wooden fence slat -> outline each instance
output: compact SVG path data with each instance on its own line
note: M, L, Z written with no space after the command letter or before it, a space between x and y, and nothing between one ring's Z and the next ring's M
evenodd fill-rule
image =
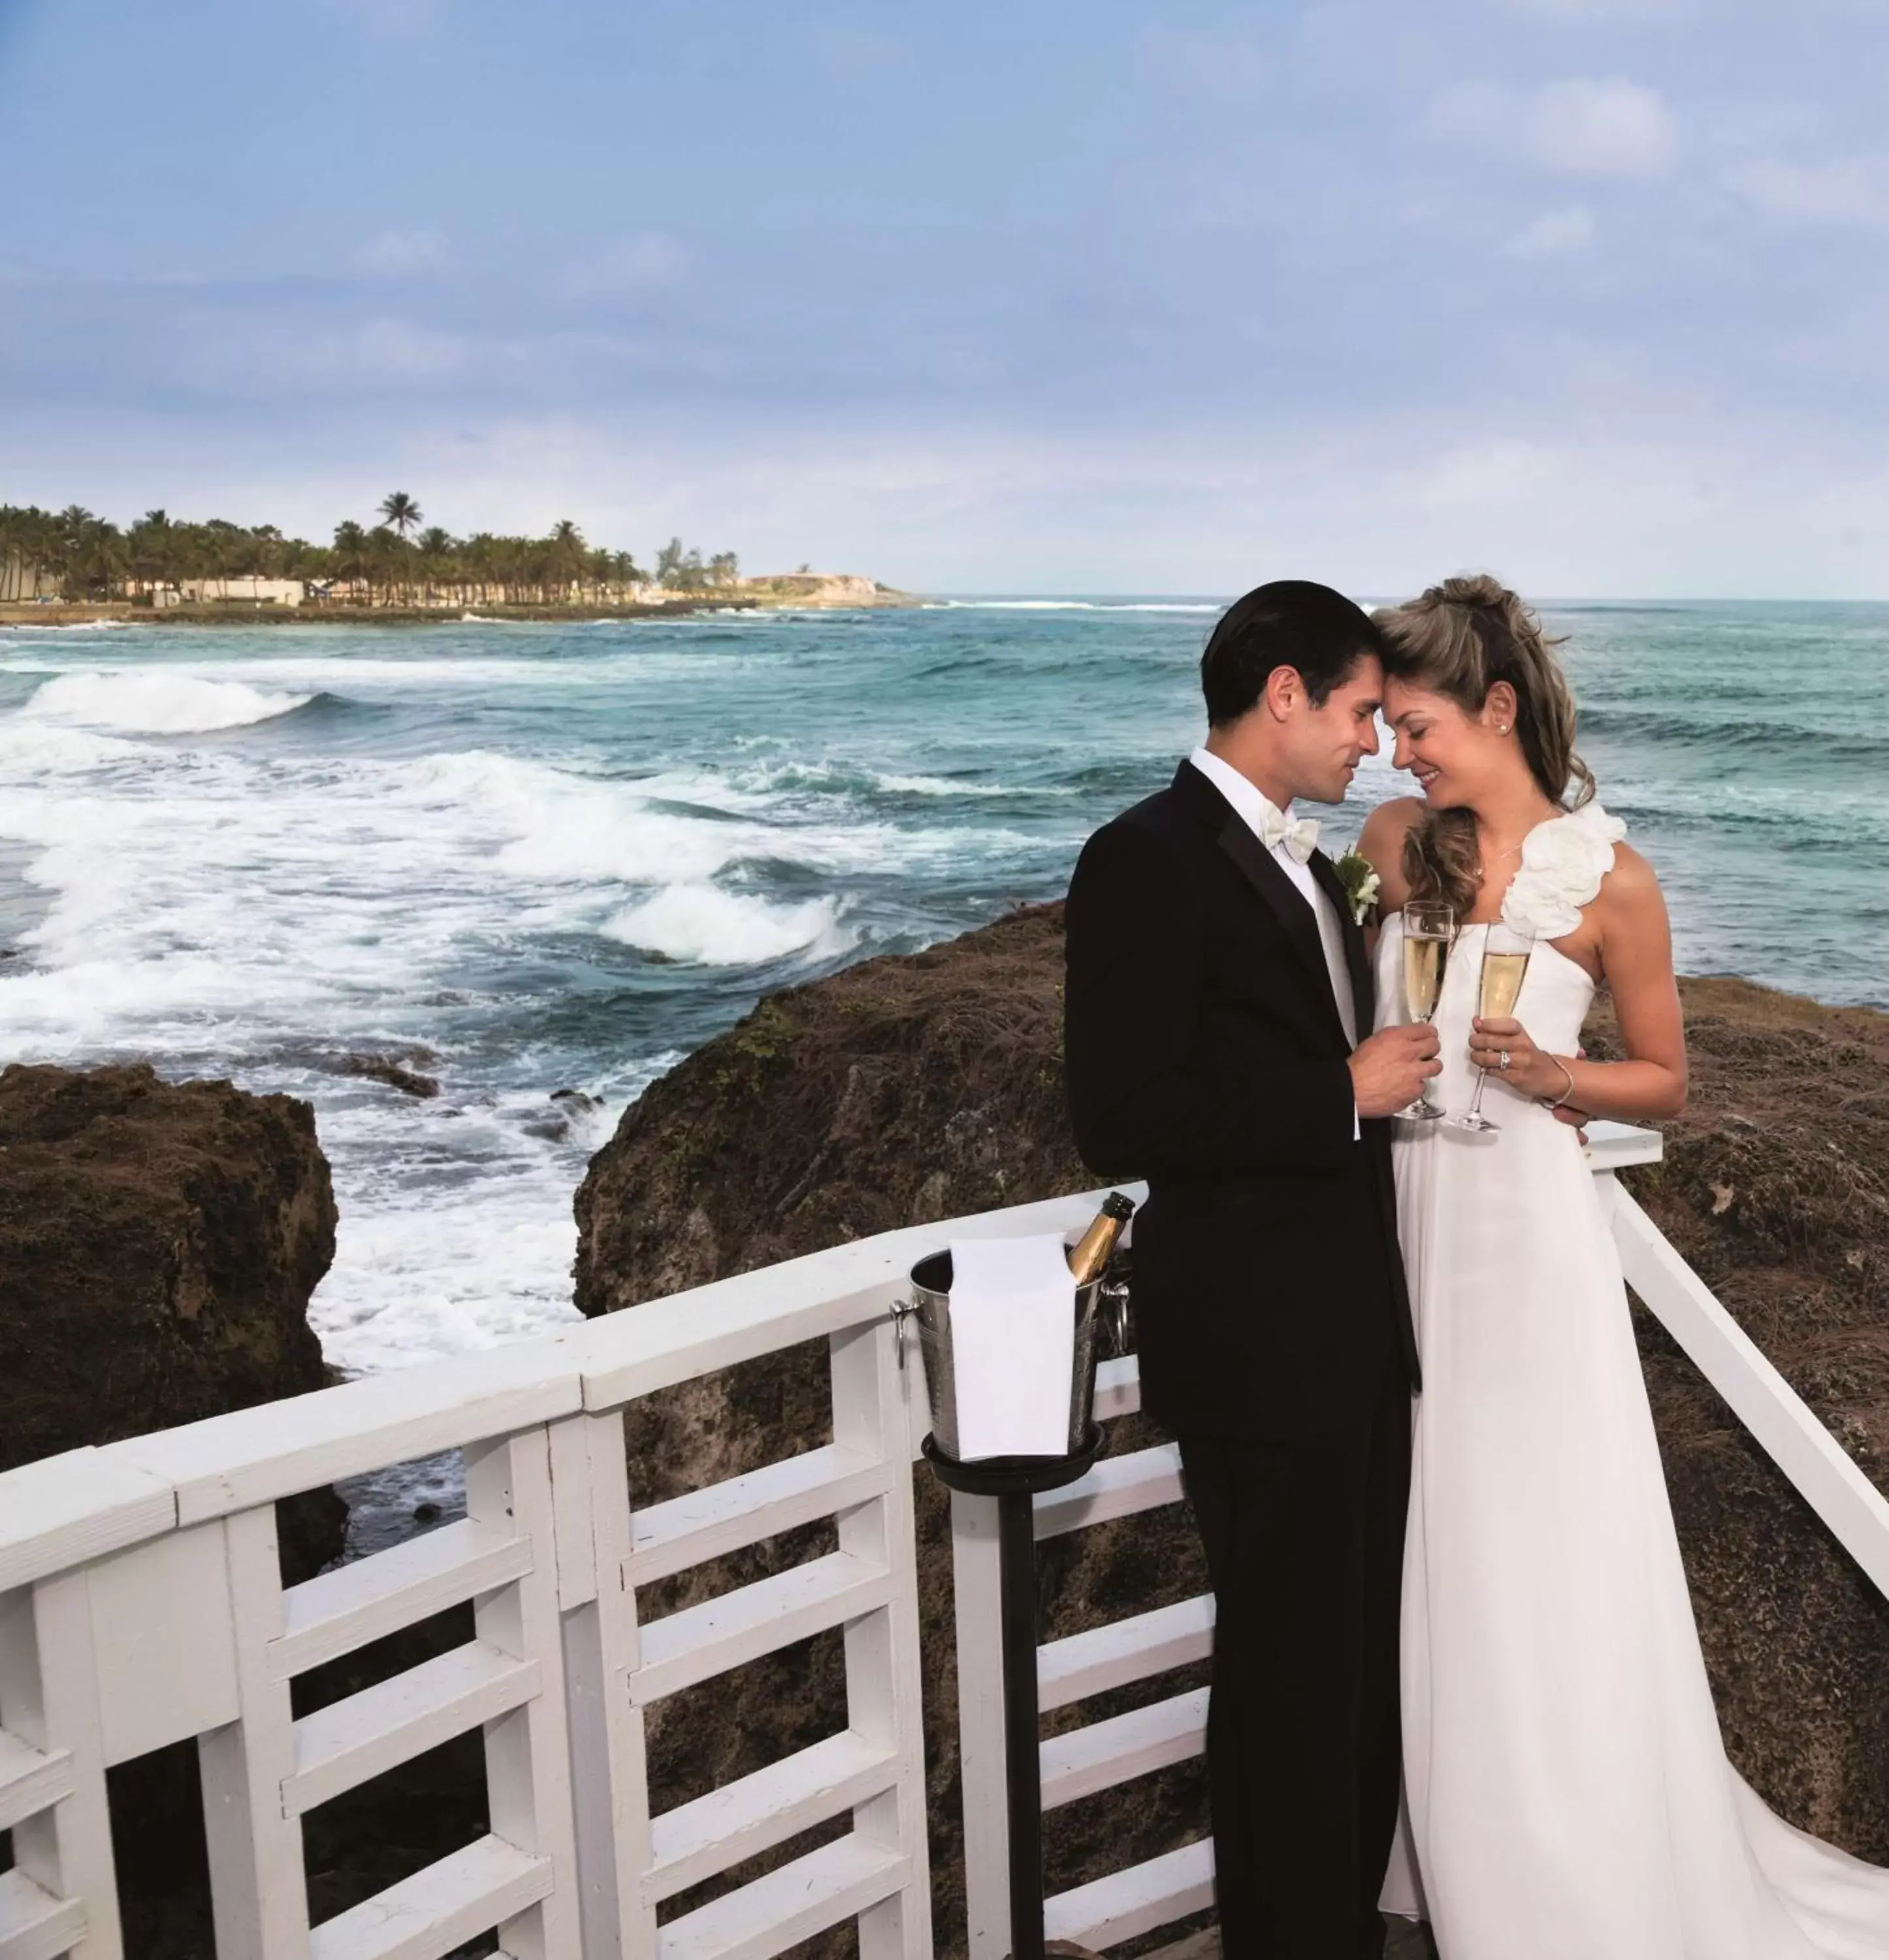
M1043 1806L1048 1809L1198 1755L1204 1749L1208 1691L1202 1688L1051 1737L1041 1742L1039 1752Z
M1038 1540L1178 1501L1183 1496L1178 1445L1159 1445L1118 1457L1105 1457L1076 1482L1038 1496L1034 1501L1035 1533Z
M474 1640L315 1711L295 1723L296 1769L281 1786L281 1803L288 1814L297 1816L484 1723L496 1721L540 1693L542 1674L536 1660L516 1657L488 1643Z
M883 1608L847 1623L844 1636L849 1726L852 1732L896 1755L900 1773L893 1788L867 1796L854 1807L854 1835L863 1842L898 1852L906 1874L898 1888L860 1912L857 1931L861 1960L930 1960L931 1933L922 1720L923 1678L916 1592L916 1552L911 1468L908 1457L909 1377L899 1366L898 1325L882 1319L832 1338L829 1363L835 1446L879 1459L891 1474L880 1494L838 1513L841 1552L883 1565L890 1578Z
M553 1882L551 1861L531 1857L501 1838L490 1834L318 1927L313 1937L311 1960L434 1960L495 1925L512 1923L549 1892Z
M838 1445L824 1446L641 1510L635 1517L635 1547L625 1570L628 1582L640 1586L826 1516L885 1492L892 1475L884 1459Z
M1045 1712L1210 1656L1216 1603L1210 1593L1110 1623L1043 1645L1038 1650L1038 1708Z
M23 1888L29 1882L55 1901L49 1910L23 1888L17 1901L22 1952L56 1939L54 1952L71 1951L84 1960L122 1960L122 1948L99 1710L91 1590L82 1567L0 1596L0 1722L18 1742L49 1759L63 1757L68 1790L58 1801L21 1815L11 1828L13 1862Z
M565 1650L583 1949L587 1960L654 1960L657 1936L654 1899L645 1895L645 1877L653 1862L644 1711L633 1700L628 1682L641 1659L634 1591L622 1577L633 1544L623 1421L619 1411L572 1418L573 1436L560 1448L559 1461L571 1461L580 1446L587 1470L596 1595L565 1617Z
M533 1545L533 1564L512 1584L479 1599L474 1613L479 1641L514 1657L539 1678L539 1690L499 1720L485 1721L484 1738L490 1822L495 1834L545 1864L552 1882L539 1899L498 1923L499 1943L514 1960L580 1960L581 1949L561 1624L560 1621L549 1440L545 1428L536 1427L466 1454L468 1519L495 1531L509 1524Z
M286 1679L523 1576L531 1567L534 1551L529 1540L510 1530L495 1530L463 1519L315 1577L285 1592L285 1633L269 1647L269 1665L278 1678Z
M1045 1935L1103 1951L1213 1906L1213 1844L1203 1840L1054 1896L1045 1901Z
M654 1818L651 1824L653 1859L645 1891L654 1901L666 1899L704 1879L743 1862L896 1785L902 1765L899 1754L848 1730Z
M766 1960L847 1917L863 1914L905 1885L911 1876L908 1861L897 1851L850 1834L784 1866L663 1927L659 1935L660 1960Z
M797 1566L657 1620L641 1629L642 1664L631 1676L631 1691L638 1703L645 1704L885 1605L892 1590L892 1572L881 1561L841 1551Z
M269 1649L283 1632L282 1589L275 1509L272 1503L227 1518L223 1524L233 1617L239 1713L237 1720L199 1738L199 1752L218 1960L308 1960L309 1909L300 1822L284 1810L283 1786L295 1771L295 1743L289 1688L269 1667Z
M74 1771L70 1752L63 1748L43 1751L0 1728L0 1830L8 1829L24 1818L45 1809L70 1794L74 1787Z
M16 1869L0 1875L0 1960L52 1960L74 1949L83 1938L87 1923L84 1901L77 1898L60 1899Z
M998 1500L955 1491L950 1493L960 1763L968 1960L1001 1960L1010 1949L1005 1719L1000 1630L1000 1572Z

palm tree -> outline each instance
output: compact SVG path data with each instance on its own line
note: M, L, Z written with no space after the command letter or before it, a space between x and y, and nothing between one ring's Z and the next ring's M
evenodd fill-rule
M161 508L148 511L131 527L128 536L132 570L142 589L148 587L154 597L159 584L174 584L177 574L173 561L175 542L167 513Z
M580 582L586 565L587 548L578 526L572 520L563 520L556 523L547 542L545 574L548 584L554 584L568 595L570 587Z
M416 501L406 492L396 492L384 498L378 508L383 521L404 542L409 532L422 523L424 514Z
M452 557L456 549L455 541L444 527L434 525L422 532L416 541L424 597L430 601L435 595L434 587L447 584Z
M333 537L336 576L352 584L367 575L367 533L358 523L346 520L336 527ZM370 584L367 597L370 606L373 601Z
M370 605L374 577L378 572L390 603L396 584L401 583L409 549L387 525L377 526L367 536Z
M395 492L383 498L379 508L384 528L392 530L399 542L403 572L409 568L404 563L409 533L421 524L424 514L416 501L405 492ZM410 581L403 578L403 584L408 586L410 600Z

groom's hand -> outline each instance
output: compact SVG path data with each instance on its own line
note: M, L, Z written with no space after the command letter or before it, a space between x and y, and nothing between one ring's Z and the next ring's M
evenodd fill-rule
M1417 1099L1425 1082L1440 1073L1439 1042L1435 1030L1426 1024L1388 1027L1370 1036L1353 1052L1349 1062L1358 1114L1366 1119L1387 1117Z

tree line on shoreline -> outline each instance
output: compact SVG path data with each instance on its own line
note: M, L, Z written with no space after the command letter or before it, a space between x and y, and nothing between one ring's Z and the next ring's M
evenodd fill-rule
M75 504L59 512L0 504L0 603L54 597L75 601L146 601L194 587L198 599L211 603L257 590L254 581L297 581L312 599L377 606L619 603L653 587L666 591L708 592L738 583L738 560L732 551L705 557L674 538L659 552L653 571L639 567L631 552L593 547L573 520L562 520L542 538L480 532L461 538L426 521L417 500L403 491L383 498L372 524L342 520L327 546L288 536L275 525L242 526L221 519L189 523L154 509L122 528Z

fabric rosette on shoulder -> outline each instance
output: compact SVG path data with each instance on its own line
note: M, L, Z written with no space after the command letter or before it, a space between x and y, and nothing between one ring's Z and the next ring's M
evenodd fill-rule
M1520 867L1504 899L1502 915L1504 922L1516 931L1544 940L1563 937L1579 928L1582 908L1593 900L1614 861L1614 846L1626 836L1626 826L1595 802L1536 826L1524 842Z

